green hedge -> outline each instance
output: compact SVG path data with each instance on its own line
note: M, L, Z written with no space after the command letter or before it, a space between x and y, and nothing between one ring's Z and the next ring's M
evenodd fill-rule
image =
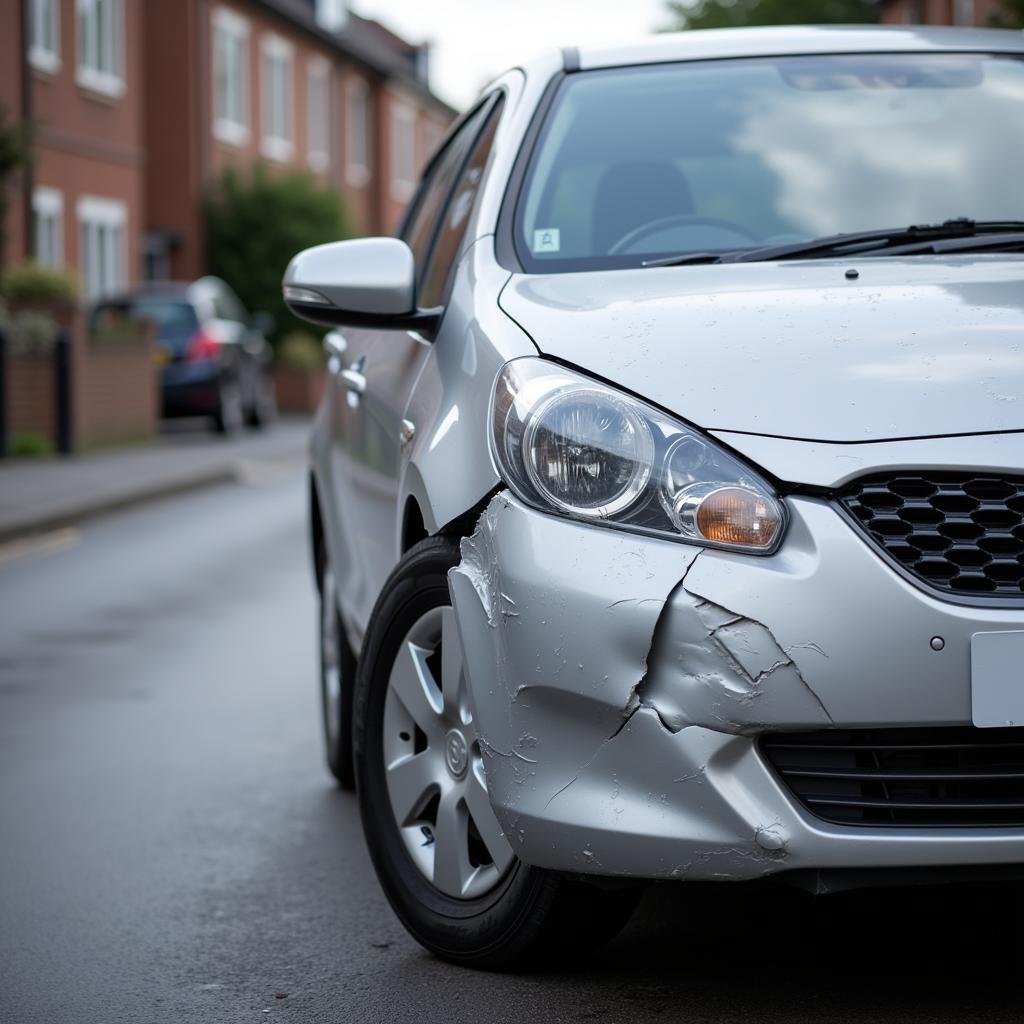
M275 342L302 324L288 312L281 295L281 281L288 262L300 249L349 237L343 205L339 194L321 186L311 174L301 172L277 173L258 163L248 172L229 167L208 194L205 205L208 272L223 278L237 293L250 312L264 311L273 315L276 321Z

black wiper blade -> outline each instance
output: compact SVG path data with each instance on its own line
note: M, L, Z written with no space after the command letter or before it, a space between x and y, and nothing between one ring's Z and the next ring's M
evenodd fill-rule
M931 225L911 225L907 227L882 229L863 232L843 233L802 242L746 250L723 256L722 262L742 262L771 261L802 257L820 257L871 254L896 247L920 245L948 239L976 238L981 235L1024 230L1024 221L977 221L967 218L958 218Z
M895 246L889 246L860 254L869 257L933 254L935 255L980 252L1018 252L1024 250L1024 229L1013 232L998 232L967 237L938 239Z
M734 256L735 252L690 252L643 261L640 266L644 268L677 266L699 264L710 264L723 262L726 256Z
M873 255L892 255L932 251L931 247L941 242L966 240L971 243L983 238L985 247L990 247L986 236L1008 236L1002 241L1009 247L1015 244L1015 233L1024 232L1024 221L977 221L966 218L958 218L931 225L911 225L907 227L878 229L872 231L843 233L795 243L719 252L697 251L644 261L642 267L663 267L702 264L748 262L766 262L796 258ZM991 248L1001 244L993 237Z

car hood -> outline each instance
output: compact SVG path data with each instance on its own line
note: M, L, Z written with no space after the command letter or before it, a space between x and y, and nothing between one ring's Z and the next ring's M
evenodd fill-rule
M715 265L512 277L499 299L504 310L529 333L543 354L569 362L653 402L701 427L803 439L852 442L1024 429L1024 260L1002 256L946 257Z

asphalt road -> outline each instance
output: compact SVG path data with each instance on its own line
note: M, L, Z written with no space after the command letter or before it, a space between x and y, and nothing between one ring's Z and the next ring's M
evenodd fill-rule
M1024 1015L1020 890L1003 886L966 890L902 890L814 899L788 890L670 885L653 889L624 935L595 958L526 976L482 975L437 962L406 937L378 890L362 841L355 800L332 787L321 764L315 685L315 614L303 529L304 491L299 470L146 506L52 537L36 551L0 551L0 1020L20 1024L285 1020L337 1022L532 1021L1019 1021Z

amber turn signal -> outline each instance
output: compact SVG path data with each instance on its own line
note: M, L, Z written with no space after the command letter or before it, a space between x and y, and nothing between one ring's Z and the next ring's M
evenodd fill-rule
M725 487L711 492L701 502L697 510L695 520L698 531L707 540L716 543L756 548L770 548L776 539L782 524L780 512L776 503L753 491L736 487Z

